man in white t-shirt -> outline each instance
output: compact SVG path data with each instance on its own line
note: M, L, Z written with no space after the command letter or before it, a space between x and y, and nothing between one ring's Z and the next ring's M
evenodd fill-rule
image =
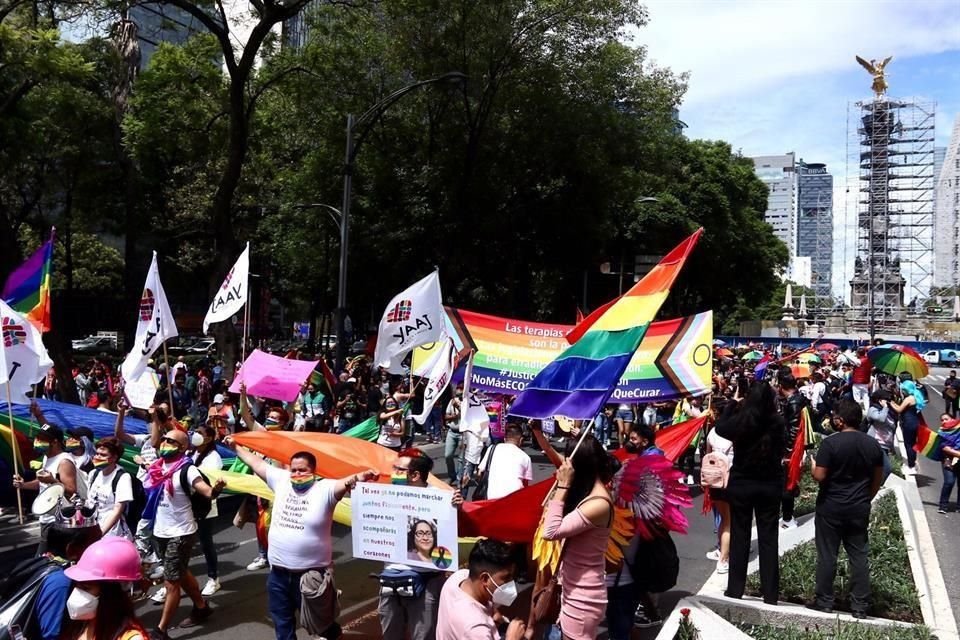
M87 503L96 505L101 532L104 537L111 536L123 537L133 541L133 535L124 518L125 509L134 499L131 475L117 465L123 451L123 446L116 437L107 437L96 442L95 452L92 461L94 469L90 472Z
M532 465L530 456L519 447L522 439L522 428L513 422L505 427L505 440L488 448L480 464L478 471L481 477L487 476L487 499L498 499L529 485L532 480Z
M269 613L274 623L276 640L296 640L296 611L300 609L303 625L311 636L320 636L329 640L337 640L343 634L336 619L339 612L338 598L333 578L331 526L335 506L357 483L376 479L379 474L373 469L337 480L316 478L316 456L306 451L296 453L290 458L289 471L270 466L266 461L240 446L236 451L239 458L273 490L275 496L268 538L268 556L270 568L267 584ZM301 592L301 577L311 588L311 593ZM231 448L235 447L232 437L227 437L223 442Z
M154 522L153 533L163 566L165 597L163 609L158 627L151 635L152 640L166 640L172 617L181 602L181 587L194 604L189 617L179 626L184 629L199 624L211 616L212 610L202 595L198 584L188 567L192 548L198 527L190 497L193 492L214 500L226 484L220 478L212 487L204 480L197 468L187 456L188 438L185 432L175 429L162 436L157 452L160 459L149 468L145 489L162 484L161 493ZM185 494L181 475L185 473L189 492Z

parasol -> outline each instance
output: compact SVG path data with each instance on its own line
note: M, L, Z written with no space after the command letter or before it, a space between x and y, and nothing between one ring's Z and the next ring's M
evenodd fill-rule
M750 361L753 360L759 360L763 358L763 353L754 349L753 351L750 351L742 356L742 360Z
M903 372L909 372L915 380L919 380L929 375L929 369L927 364L919 353L907 346L896 344L885 344L871 348L867 353L867 357L876 369L891 375L898 375Z
M724 348L720 348L715 351L715 356L720 357L727 358L731 357L735 354L728 349Z
M821 352L838 351L839 350L839 346L835 344L831 343L821 343L816 349Z
M795 364L790 367L791 371L795 379L809 378L812 373L811 366L808 364Z
M714 347L725 347L726 343L722 340L718 339L714 339L712 343Z
M814 363L818 364L822 363L822 359L817 355L809 352L805 352L800 354L797 358L801 363Z

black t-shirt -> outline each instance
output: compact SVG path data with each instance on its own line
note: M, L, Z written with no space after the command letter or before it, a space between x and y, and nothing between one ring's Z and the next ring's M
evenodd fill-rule
M825 515L840 517L847 515L858 516L869 514L871 497L870 491L875 469L883 466L883 453L876 440L858 431L844 431L831 435L823 440L816 455L816 465L828 469L827 477L820 485L817 500L817 510Z

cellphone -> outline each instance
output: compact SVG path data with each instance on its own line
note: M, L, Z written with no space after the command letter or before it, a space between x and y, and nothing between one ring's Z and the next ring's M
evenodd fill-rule
M25 640L25 636L23 634L19 625L9 625L7 628L8 637L12 640Z

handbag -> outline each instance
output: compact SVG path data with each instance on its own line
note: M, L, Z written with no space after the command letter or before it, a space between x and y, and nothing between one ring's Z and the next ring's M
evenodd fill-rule
M558 576L566 550L566 543L564 542L558 561L557 569L544 587L534 591L531 601L530 618L528 626L539 624L555 624L559 617L561 608L561 595L562 589L558 581Z
M471 499L473 501L487 500L488 483L492 466L492 462L496 447L499 443L492 446L489 452L487 462L486 469L483 475L478 482Z

